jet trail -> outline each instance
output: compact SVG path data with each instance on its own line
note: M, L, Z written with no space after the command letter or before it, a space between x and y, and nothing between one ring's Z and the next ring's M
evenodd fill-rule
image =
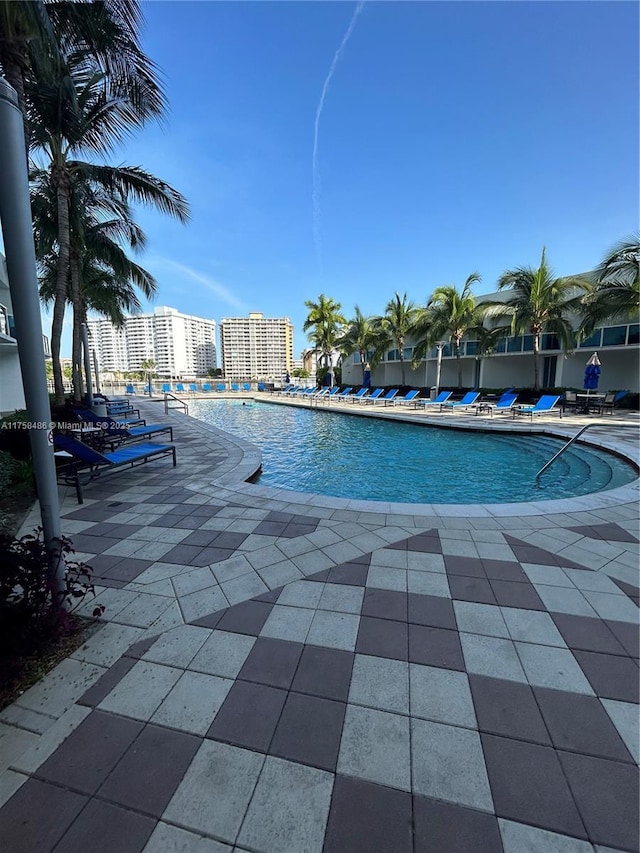
M365 0L359 0L343 39L334 56L328 73L323 85L322 90L315 117L313 153L313 192L312 196L313 214L313 232L316 257L321 279L323 275L322 250L322 241L320 224L321 212L320 204L321 192L321 183L318 159L318 144L319 124L327 92L338 63L354 29L357 19L365 4Z

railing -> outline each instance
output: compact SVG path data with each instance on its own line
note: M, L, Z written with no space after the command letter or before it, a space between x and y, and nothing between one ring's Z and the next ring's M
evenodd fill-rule
M590 423L582 427L559 451L536 473L535 477L536 481L546 469L550 467L553 462L561 456L568 447L572 444L589 428L593 426L600 426L601 424Z
M189 413L189 408L187 403L170 392L164 392L164 406L165 414L168 414L170 409L181 409L187 416ZM170 405L171 400L175 401L176 405Z

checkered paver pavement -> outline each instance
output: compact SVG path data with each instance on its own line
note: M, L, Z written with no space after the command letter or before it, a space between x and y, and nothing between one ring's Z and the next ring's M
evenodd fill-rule
M136 501L121 484L104 486L100 501L64 512L79 551L92 557L109 621L51 675L0 715L10 755L0 781L0 836L10 853L74 853L85 850L131 853L227 853L243 851L306 853L502 853L606 853L638 850L638 652L637 506L496 519L451 517L413 518L290 507L208 497L155 474L140 482Z

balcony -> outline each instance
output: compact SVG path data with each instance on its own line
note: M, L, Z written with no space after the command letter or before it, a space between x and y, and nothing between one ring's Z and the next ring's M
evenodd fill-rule
M15 335L14 316L8 313L8 309L4 305L0 304L0 348L5 349L17 349L17 342Z

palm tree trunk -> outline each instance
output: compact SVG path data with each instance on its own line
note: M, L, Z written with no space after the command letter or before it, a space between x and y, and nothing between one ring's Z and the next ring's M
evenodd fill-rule
M80 295L79 274L77 258L72 257L70 263L71 297L73 308L72 372L74 402L81 403L83 394L82 351L81 325L83 321L84 311Z
M540 377L539 362L540 338L539 334L534 334L533 339L534 372L534 390L537 391L540 389Z
M4 56L0 56L0 61L2 65L4 76L8 83L13 87L17 94L18 101L18 105L23 117L23 129L27 162L29 155L29 132L26 117L26 102L24 88L24 75L22 67L18 62L12 61Z
M456 355L458 376L458 388L461 389L462 387L462 374L461 353L460 339L454 338L454 343Z
M62 174L61 170L54 167L53 180L57 188L58 240L59 245L58 254L56 292L54 304L51 335L51 347L55 395L55 403L58 407L64 404L64 385L60 358L61 342L68 288L70 241L69 212L69 185L67 176Z

